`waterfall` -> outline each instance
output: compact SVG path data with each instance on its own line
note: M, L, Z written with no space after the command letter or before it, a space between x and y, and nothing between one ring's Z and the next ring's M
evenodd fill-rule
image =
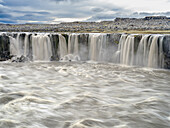
M134 63L134 35L130 35L126 36L128 35L123 35L120 40L120 42L119 49L118 49L120 52L120 59L119 59L121 64L129 65L133 65Z
M9 35L10 41L10 53L11 55L15 55L19 57L23 55L25 55L25 58L27 53L28 53L28 35L24 36L26 35L18 33L16 37L10 36ZM25 41L23 41L24 39L25 37Z
M148 67L159 68L163 68L164 66L163 48L163 37L162 37L159 35L143 35L143 36L139 44L136 56L136 65L138 65Z
M89 59L92 60L97 61L97 46L98 36L100 35L93 34L89 36L89 48L90 46L89 53Z
M106 35L104 34L91 34L89 37L89 59L95 61L104 61L106 58L107 48Z
M122 60L123 56L124 44L125 40L126 42L127 35L123 34L120 39L118 47L118 50L116 54L117 54L117 59L118 63L123 63Z
M158 43L157 45L159 37L160 36L154 36L152 40L152 42L150 48L148 60L148 67L152 67L157 68L158 66Z
M59 37L59 53L60 59L64 57L64 56L68 54L67 47L66 39L64 38L65 37L60 34Z
M108 58L105 57L107 57L107 53L106 49L107 51L107 47L106 34L105 36L104 34L100 36L100 39L98 43L98 53L99 51L98 56L99 54L98 59L100 61L104 61ZM109 52L109 51L108 50L108 52Z
M150 46L149 39L150 35L143 35L142 38L139 43L138 49L136 55L136 65L143 66L147 66L148 65L148 61L149 49L150 51L149 46Z
M75 61L80 60L87 61L89 60L103 62L108 62L119 63L125 65L150 67L155 68L164 68L165 63L167 64L168 59L164 62L165 55L163 49L164 41L166 41L164 35L149 34L143 35L127 34L123 34L119 37L114 35L94 33L88 34L67 34L47 33L49 34L41 33L13 33L8 35L10 42L10 54L12 55L29 57L32 61L49 61L53 58L65 61ZM115 38L119 39L118 43L113 41L115 36ZM167 53L169 48L167 48L166 51Z
M39 34L41 35L32 35L32 42L33 56L33 60L37 60L50 61L52 54L51 42L49 36L47 35L43 35Z
M122 64L129 65L133 65L149 67L156 68L162 68L164 67L164 63L163 46L163 37L159 35L143 35L141 40L140 41L135 54L135 44L134 39L135 39L134 35L122 35L120 39L120 42L118 48L119 59L117 60Z
M68 54L78 55L79 53L79 49L78 38L78 34L71 34L69 35L68 44Z
M10 38L10 54L13 55L17 55L18 53L18 48L16 43L16 39L12 37L8 37Z
M24 41L24 56L27 57L28 56L30 51L29 50L29 34L26 34Z
M10 36L10 54L13 55L20 56L20 41L19 40L20 34L18 34L16 38Z
M164 68L164 59L163 46L163 42L164 38L165 37L161 36L159 46L159 66L157 67Z

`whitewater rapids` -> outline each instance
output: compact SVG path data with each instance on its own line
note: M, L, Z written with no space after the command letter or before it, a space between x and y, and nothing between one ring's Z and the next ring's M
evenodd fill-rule
M8 63L4 62L0 64L0 128L170 128L170 87L169 89L170 82L170 70L145 68L133 67L118 65L107 63L71 62L67 63L63 62L51 62L17 63Z

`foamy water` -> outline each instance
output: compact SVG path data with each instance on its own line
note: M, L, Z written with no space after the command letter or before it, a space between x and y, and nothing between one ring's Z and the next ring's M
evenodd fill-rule
M146 68L130 67L112 64L71 62L69 63L53 62L45 63L36 62L32 63L0 63L0 128L69 128L166 128L170 127L170 70L161 70Z

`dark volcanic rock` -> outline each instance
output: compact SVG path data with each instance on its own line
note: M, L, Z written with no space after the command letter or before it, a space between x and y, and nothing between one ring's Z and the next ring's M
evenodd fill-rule
M57 34L52 34L50 37L50 38L52 45L52 54L51 61L59 60L58 52L56 51L58 51L59 43L59 35Z
M10 58L10 49L9 51L10 47L9 45L10 45L9 37L4 34L3 34L1 35L0 36L0 61L4 61Z
M26 62L30 60L26 57L22 55L21 57L13 56L15 57L11 58L12 63L13 62L18 62L16 63L21 62Z
M163 42L163 49L165 57L165 68L166 68L170 69L170 36L165 36Z
M138 48L141 38L142 40L142 35L135 35L134 38L134 43L135 47L134 45L135 48L134 49L136 53Z
M112 33L114 34L107 34L107 41L110 43L108 44L116 45L114 44L119 44L119 41L122 34L116 33Z

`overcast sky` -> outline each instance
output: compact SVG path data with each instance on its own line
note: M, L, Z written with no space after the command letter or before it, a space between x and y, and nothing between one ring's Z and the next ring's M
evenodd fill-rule
M170 0L0 0L0 23L57 23L61 22L84 21L95 21L112 20L117 17L142 17L154 15L159 15L170 16Z

